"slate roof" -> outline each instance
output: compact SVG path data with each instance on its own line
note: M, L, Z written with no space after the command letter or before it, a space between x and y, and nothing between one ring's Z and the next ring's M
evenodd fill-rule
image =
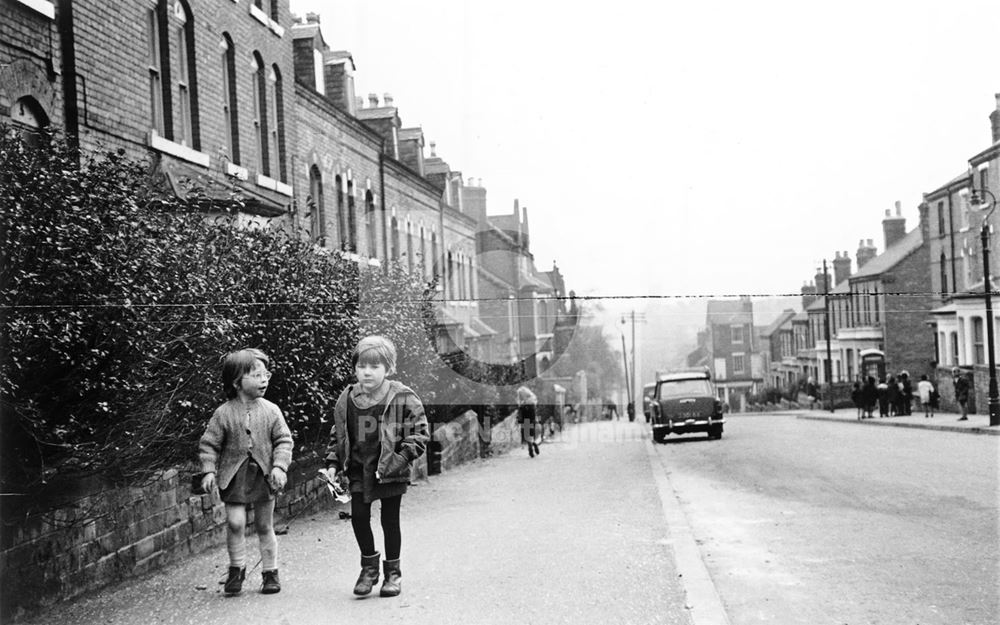
M901 239L897 241L881 254L873 258L866 263L854 274L850 276L849 281L857 278L874 277L891 270L904 259L919 248L923 242L921 233L919 228L914 228Z

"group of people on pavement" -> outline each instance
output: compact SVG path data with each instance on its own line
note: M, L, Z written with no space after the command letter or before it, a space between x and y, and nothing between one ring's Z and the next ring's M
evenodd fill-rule
M429 439L428 424L420 398L402 382L387 379L396 371L397 352L393 342L383 336L368 336L357 343L351 356L357 382L344 388L335 404L323 475L333 487L350 494L352 528L361 554L361 570L353 591L357 595L368 595L379 580L380 552L376 550L371 524L372 503L380 501L380 518L384 539L383 582L379 594L384 597L398 596L401 591L400 553L401 549L400 514L401 500L410 482L411 466L425 451ZM226 401L215 410L199 443L201 467L200 487L203 493L218 488L226 512L229 565L223 593L228 596L240 595L247 573L245 532L248 506L253 509L262 567L262 594L281 592L277 563L277 544L273 520L276 493L285 486L293 449L293 438L279 406L263 398L271 377L269 356L257 349L242 349L223 356L221 376Z
M874 376L868 376L854 383L851 398L857 409L858 420L874 418L875 406L879 408L879 418L912 415L914 396L926 418L934 418L934 411L939 408L940 394L926 374L922 374L916 386L915 392L908 372L903 370L897 376L891 375L876 382ZM960 405L961 415L960 420L967 420L967 406L971 384L960 368L954 367L952 371L956 402Z

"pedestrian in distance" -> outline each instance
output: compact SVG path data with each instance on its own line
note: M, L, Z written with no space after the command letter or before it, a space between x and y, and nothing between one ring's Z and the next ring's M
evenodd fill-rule
M342 391L335 405L333 423L325 460L328 472L333 470L336 483L347 482L351 498L351 525L361 554L361 570L353 591L356 596L368 595L379 580L379 561L381 554L376 550L371 525L371 508L374 501L379 501L381 526L383 531L385 556L383 563L384 580L379 594L385 598L401 594L401 534L400 519L401 501L410 483L412 463L424 454L429 440L428 424L422 403L414 391L401 382L387 378L396 373L397 351L391 340L381 336L368 336L359 341L350 358L358 381Z
M540 451L536 439L538 429L537 408L537 397L528 387L521 385L516 392L518 406L517 411L517 419L521 432L522 443L527 443L528 447L529 457L534 458Z
M862 389L865 417L869 419L873 418L874 410L878 400L878 394L874 376L868 376Z
M892 417L897 415L900 399L900 394L899 383L894 375L890 375L887 381L887 389L886 394L888 406L888 416Z
M927 374L922 374L920 380L917 385L917 393L925 414L925 418L933 418L934 415L932 403L932 394L934 391L934 386L929 380Z
M819 389L813 377L809 376L807 379L805 386L805 390L809 404L810 411L814 409L816 404L819 400Z
M901 409L900 414L907 416L912 415L912 405L913 393L912 384L908 372L904 370L900 374L900 391L901 389L900 406Z
M852 388L851 399L856 408L857 414L857 419L860 420L864 418L864 401L862 389L860 381L855 381Z
M878 403L880 415L880 418L884 418L888 416L889 405L888 396L889 384L883 379L880 380L876 387L877 391Z
M955 398L960 407L961 417L957 420L962 421L968 420L967 413L967 406L970 390L970 382L959 367L954 367L952 370Z
M293 448L293 439L279 407L264 398L271 375L267 368L270 358L258 349L243 349L226 354L222 362L222 383L227 401L215 410L199 443L199 455L204 476L201 485L205 493L217 486L225 506L227 523L226 543L229 556L229 567L224 589L226 595L240 594L246 574L246 509L252 505L262 564L262 594L272 594L281 591L277 563L277 544L273 520L276 493L285 486Z

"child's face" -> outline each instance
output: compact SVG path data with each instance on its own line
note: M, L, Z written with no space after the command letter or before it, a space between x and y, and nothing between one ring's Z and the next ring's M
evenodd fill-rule
M375 363L358 361L355 368L357 379L363 390L370 392L380 387L386 377L387 373L386 366L381 362Z
M268 386L268 381L271 375L262 361L257 360L249 372L245 374L235 383L237 391L241 398L246 400L253 399L264 396Z

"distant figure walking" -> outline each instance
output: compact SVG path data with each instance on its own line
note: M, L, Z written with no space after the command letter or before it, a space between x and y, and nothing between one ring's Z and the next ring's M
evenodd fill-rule
M887 381L887 389L886 394L888 406L888 417L897 416L900 400L900 391L899 384L895 376L890 375Z
M820 400L819 389L815 382L814 378L810 376L807 380L805 387L805 391L810 405L810 410L814 409L816 402Z
M874 376L868 376L862 390L863 399L866 418L873 419L873 412L878 400L878 393Z
M864 417L864 403L862 387L860 381L855 381L852 388L851 399L856 408L857 414L857 419L860 420Z
M908 416L912 414L912 405L913 391L911 381L908 372L904 370L900 374L900 388L901 392L900 401L901 415Z
M927 374L922 374L917 386L917 391L919 399L923 407L925 414L925 418L932 418L934 415L932 403L932 394L934 390L933 384L929 380Z
M889 405L888 394L889 384L882 378L877 385L877 393L880 416L880 418L884 418L888 416Z
M957 420L961 421L968 420L967 413L967 405L969 397L970 387L970 382L959 367L954 367L952 371L954 388L956 400L960 407L961 417Z
M521 386L516 390L518 405L518 414L517 418L521 429L522 438L522 442L527 443L528 447L529 457L533 458L541 452L536 441L537 429L537 415L536 411L537 401L536 395L526 386Z

